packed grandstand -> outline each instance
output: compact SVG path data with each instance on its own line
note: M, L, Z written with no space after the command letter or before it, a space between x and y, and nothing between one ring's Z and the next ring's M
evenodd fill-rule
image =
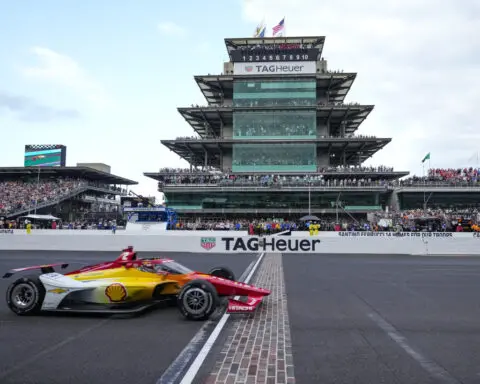
M0 183L0 228L24 228L25 222L19 219L29 213L48 213L54 215L60 219L40 223L37 228L70 229L109 229L118 223L121 230L125 217L118 197L128 194L125 188L110 184L112 180L94 180L90 177L50 176L44 179L35 175L2 174L3 179ZM392 168L381 166L377 167L361 167L348 169L334 168L326 169L313 175L298 176L254 175L237 175L230 173L223 174L211 169L205 170L195 170L171 168L164 168L160 171L165 174L163 184L230 184L239 185L252 184L273 186L287 184L293 185L305 183L311 183L315 185L335 185L339 187L359 187L367 185L386 185L396 188L403 186L418 187L422 189L427 185L458 185L460 189L478 185L479 169L475 168L453 169L430 169L426 177L409 177L399 181L371 180L362 175L366 173L383 172ZM433 205L427 209L397 210L391 208L366 214L351 214L341 211L336 214L320 214L317 221L322 231L478 231L479 215L478 204L464 204L460 201L452 200L452 208L437 208ZM300 215L281 215L277 218L269 218L265 216L245 217L238 215L227 215L211 218L201 216L179 215L176 220L168 225L168 230L247 230L253 233L271 233L287 230L306 230L310 222L300 221ZM351 172L350 178L324 179L323 172Z

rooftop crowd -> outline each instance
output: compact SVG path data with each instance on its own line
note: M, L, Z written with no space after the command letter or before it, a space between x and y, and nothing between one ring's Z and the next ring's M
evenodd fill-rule
M358 166L346 167L342 166L334 167L318 167L318 172L321 173L376 173L393 172L395 168L381 165L379 166ZM205 167L204 169L192 168L181 168L163 167L165 168L160 168L159 173L176 175L177 174L209 174L214 175L225 174L212 167ZM231 170L228 170L227 173L231 172Z
M270 99L266 98L248 99L240 99L232 100L232 104L211 104L207 105L191 104L191 108L220 108L243 107L247 108L264 107L280 107L284 106L297 107L302 106L306 107L310 106L331 107L349 108L350 107L361 106L361 104L357 102L351 102L347 103L339 102L335 102L317 101L316 97L304 98L294 98L296 99L288 98L283 99L276 97Z
M249 131L244 129L245 128L240 129L235 132L235 138L243 136L253 137L272 136L290 136L315 135L316 132L307 131L307 130L303 125L299 124L298 126L289 128L282 132L274 131L275 132L268 131L265 129L257 129ZM332 139L339 138L346 138L369 139L377 139L377 136L369 135L351 134L347 134L344 136L339 135L327 136L317 136L320 138L328 138ZM193 135L195 136L182 136L176 137L175 141L195 141L207 139L220 139L219 137L211 135L203 135L202 137ZM225 137L222 139L230 139L230 137Z

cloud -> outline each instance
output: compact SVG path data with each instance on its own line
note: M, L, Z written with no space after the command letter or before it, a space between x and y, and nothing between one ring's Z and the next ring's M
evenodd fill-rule
M480 61L480 40L474 38L477 34L480 23L480 6L477 0L466 0L459 3L452 0L391 0L380 2L376 0L338 0L334 2L320 2L316 0L277 0L275 9L271 9L271 2L267 0L251 0L243 2L243 17L253 24L258 23L258 15L269 14L267 33L271 36L271 28L285 15L286 36L326 36L324 55L328 61L329 69L359 72L347 99L377 106L361 127L358 133L373 134L383 137L393 137L392 142L376 155L371 162L378 164L391 164L397 168L421 172L421 160L425 153L432 152L432 165L437 167L476 165L467 163L473 152L478 151L476 111L480 102L480 73L478 65Z
M27 97L14 95L0 91L0 111L5 110L14 113L22 120L30 122L46 122L58 119L76 119L80 117L80 113L74 109L58 109L43 105L38 103L33 99Z
M165 21L158 24L158 29L161 33L166 35L173 36L182 37L186 35L187 33L186 29L173 22L169 21Z
M99 84L72 58L54 51L48 48L40 47L32 47L31 52L38 60L38 65L23 68L22 72L26 77L36 79L69 88L83 97L94 103L103 105L109 101L104 88Z

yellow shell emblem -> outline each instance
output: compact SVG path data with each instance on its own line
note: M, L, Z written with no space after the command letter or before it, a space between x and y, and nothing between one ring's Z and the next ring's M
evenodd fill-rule
M109 299L112 302L120 302L124 300L127 296L127 292L125 286L119 283L115 283L110 285L105 289L105 294Z

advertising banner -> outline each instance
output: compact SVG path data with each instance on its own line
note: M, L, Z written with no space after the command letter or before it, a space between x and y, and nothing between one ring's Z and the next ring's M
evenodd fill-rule
M208 251L213 250L215 247L217 252L225 253L234 252L241 252L250 253L254 252L293 253L314 253L319 251L321 240L317 239L306 238L302 239L298 238L268 236L270 237L233 237L202 237L199 242L200 247ZM199 249L198 251L203 251Z
M234 63L234 75L287 75L310 74L316 74L316 61L295 62L291 62L277 62L273 63L269 62L261 62L257 63L239 62Z

